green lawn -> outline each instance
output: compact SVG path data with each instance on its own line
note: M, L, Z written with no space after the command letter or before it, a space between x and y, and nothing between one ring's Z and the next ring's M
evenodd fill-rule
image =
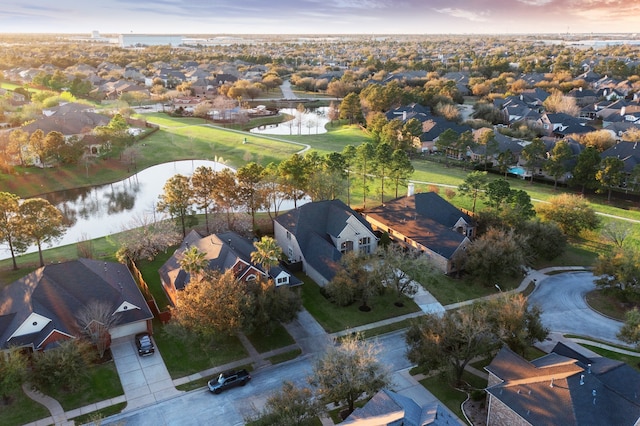
M148 287L155 300L158 307L161 311L166 309L170 302L163 289L158 270L173 254L177 247L178 246L173 246L158 254L153 261L146 260L142 260L138 262L137 266L143 276Z
M126 407L127 403L123 402L109 407L86 414L72 418L75 423L80 425L89 423L96 424L96 425L100 424L100 420L119 413Z
M148 121L162 126L161 130L143 140L144 146L139 148L142 155L138 163L140 169L155 164L178 159L216 159L236 168L241 166L250 161L255 161L265 165L273 161L278 162L303 148L299 145L283 142L274 137L262 136L225 128L204 124L204 120L196 118L171 118L162 113L144 115Z
M493 286L488 287L475 282L467 275L462 279L457 279L445 275L430 273L426 278L418 277L414 278L427 290L443 305L447 305L481 297L496 293L498 290ZM503 279L499 284L503 291L506 291L517 287L521 281L521 276L515 278Z
M627 364L631 367L639 371L640 371L640 353L636 356L627 355L590 345L586 344L582 344L580 345L600 355L614 360L621 361Z
M445 376L440 373L419 381L421 384L461 419L465 419L461 409L461 405L467 398L466 392L461 391L451 386ZM473 387L477 389L484 389L487 385L487 381L471 374L465 371L463 375L462 380L468 383Z
M304 281L302 288L303 305L325 329L329 333L345 330L365 324L399 316L409 313L419 311L419 307L409 298L405 298L403 307L395 306L396 297L388 294L375 296L370 300L369 305L373 309L368 312L362 312L358 308L361 303L357 302L347 307L341 307L334 304L321 295L319 286L303 274L297 274L298 278Z
M269 351L294 344L295 340L290 335L282 325L278 325L272 333L268 335L261 330L257 330L253 333L247 336L254 348L260 353L268 352Z
M219 336L214 342L188 341L170 335L164 331L163 327L159 321L154 320L154 338L169 372L172 378L175 379L244 358L248 356L240 341L235 337Z
M82 407L89 404L113 398L124 394L114 362L110 362L105 364L93 366L86 372L87 376L79 388L71 392L64 391L59 388L43 389L43 393L47 394L57 400L66 411L73 409Z
M17 426L36 421L50 416L49 411L42 405L32 400L26 396L22 390L18 390L13 396L11 404L7 405L0 403L0 424L7 426Z
M275 355L271 357L267 360L273 364L273 365L285 362L296 358L302 353L301 349L295 349L290 351L276 355Z

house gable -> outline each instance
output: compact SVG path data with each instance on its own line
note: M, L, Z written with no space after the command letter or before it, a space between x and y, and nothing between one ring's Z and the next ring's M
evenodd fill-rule
M30 334L37 333L44 329L51 321L51 319L38 314L33 311L27 318L11 335L9 338L12 338Z
M133 304L127 301L123 301L118 307L112 315L117 315L115 314L133 310L134 309L140 309L140 307Z
M302 262L304 271L315 281L320 285L324 285L334 277L337 270L341 267L339 263L343 252L359 249L366 246L371 253L376 249L378 240L369 224L358 214L339 200L326 200L307 204L276 217L274 224L274 232L276 240L288 257Z

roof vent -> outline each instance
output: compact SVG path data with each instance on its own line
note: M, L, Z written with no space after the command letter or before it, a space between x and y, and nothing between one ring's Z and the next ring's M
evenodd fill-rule
M588 374L591 374L591 363L588 363L587 365L588 369L587 370Z
M584 378L585 378L584 374L581 374L580 378L580 382L579 383L581 386L584 385Z
M554 378L551 379L550 387L553 388L554 386Z

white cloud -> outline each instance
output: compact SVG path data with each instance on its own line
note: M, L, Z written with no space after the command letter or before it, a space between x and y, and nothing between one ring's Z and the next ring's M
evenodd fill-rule
M516 0L519 2L527 5L534 6L543 6L548 4L552 2L554 0Z
M471 21L480 22L487 21L488 12L475 12L467 10L456 8L443 8L441 9L435 9L435 11L440 13L449 15L453 17L458 18L466 19Z

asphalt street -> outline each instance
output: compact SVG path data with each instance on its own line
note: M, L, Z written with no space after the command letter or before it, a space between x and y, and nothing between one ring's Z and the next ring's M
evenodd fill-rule
M594 275L589 272L573 272L553 275L543 280L529 297L529 304L536 304L542 308L541 318L544 325L553 331L584 336L617 344L624 344L616 336L622 325L621 322L603 316L589 308L585 300L585 295L590 291L596 288Z
M232 389L217 395L211 393L205 388L197 389L143 408L124 412L118 415L110 417L102 422L103 425L125 425L148 426L175 425L186 426L207 424L228 426L245 424L245 419L261 410L269 396L280 390L283 382L287 380L299 386L308 386L307 378L312 372L315 355L307 355L278 365L261 368L251 373L253 379L245 386ZM404 333L400 331L381 336L374 340L380 349L379 360L393 373L407 368L411 365L405 356L406 347L404 339Z

